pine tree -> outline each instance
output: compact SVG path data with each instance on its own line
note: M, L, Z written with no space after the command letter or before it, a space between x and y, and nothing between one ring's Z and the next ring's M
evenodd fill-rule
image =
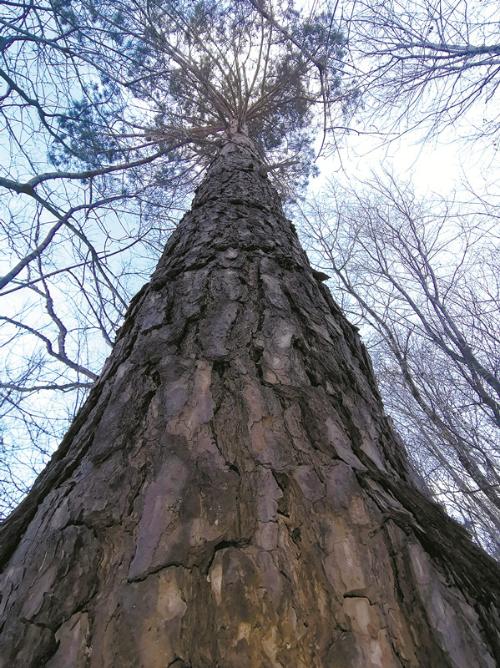
M152 279L133 300L106 366L60 447L30 493L1 529L2 600L1 605L0 666L119 666L170 667L294 666L301 667L494 666L500 652L498 567L469 537L416 487L400 444L383 412L366 351L323 285L324 276L312 270L270 179L262 138L244 116L229 115L218 134L211 161L190 208L169 241Z

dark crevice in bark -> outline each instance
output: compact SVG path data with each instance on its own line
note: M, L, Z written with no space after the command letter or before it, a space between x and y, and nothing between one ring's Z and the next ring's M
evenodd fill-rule
M164 564L160 564L153 568L149 569L145 572L137 576L127 578L127 583L137 583L142 582L151 576L155 575L160 572L172 568L178 568L185 569L190 571L196 566L188 566L180 562L172 561Z
M176 657L172 660L172 661L168 663L167 668L192 668L192 666L190 663L186 663L182 658Z
M239 538L241 539L225 540L221 541L215 545L212 549L212 553L210 558L206 565L202 569L205 574L209 573L212 566L214 560L218 552L224 550L231 548L238 549L242 549L249 546L251 542L249 538Z

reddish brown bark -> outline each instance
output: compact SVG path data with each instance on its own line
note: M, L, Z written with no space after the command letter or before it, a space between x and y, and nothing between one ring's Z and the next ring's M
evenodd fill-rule
M193 205L170 240L152 280L133 301L111 357L83 409L33 491L2 528L1 666L232 667L274 666L350 668L415 666L494 667L499 651L499 584L497 564L471 543L466 533L414 487L402 450L385 417L365 350L301 250L294 228L283 215L278 197L251 148L229 140L197 193Z

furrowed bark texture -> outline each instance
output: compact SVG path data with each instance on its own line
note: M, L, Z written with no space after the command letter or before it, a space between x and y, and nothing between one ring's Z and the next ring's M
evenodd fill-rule
M170 240L151 282L136 296L101 377L60 448L30 494L2 529L1 667L268 667L494 667L499 651L499 581L497 565L469 541L466 533L414 487L400 446L384 414L364 348L308 262L252 149L228 140L197 193L193 205Z

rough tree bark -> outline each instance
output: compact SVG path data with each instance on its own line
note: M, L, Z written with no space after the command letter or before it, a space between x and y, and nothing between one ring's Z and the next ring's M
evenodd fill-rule
M56 454L28 497L2 528L1 666L196 668L282 666L303 668L493 666L499 654L499 583L497 565L471 543L464 531L414 487L401 447L384 415L365 350L308 261L253 148L245 140L234 136L215 159L186 216L170 240L151 282L136 296L103 373Z

